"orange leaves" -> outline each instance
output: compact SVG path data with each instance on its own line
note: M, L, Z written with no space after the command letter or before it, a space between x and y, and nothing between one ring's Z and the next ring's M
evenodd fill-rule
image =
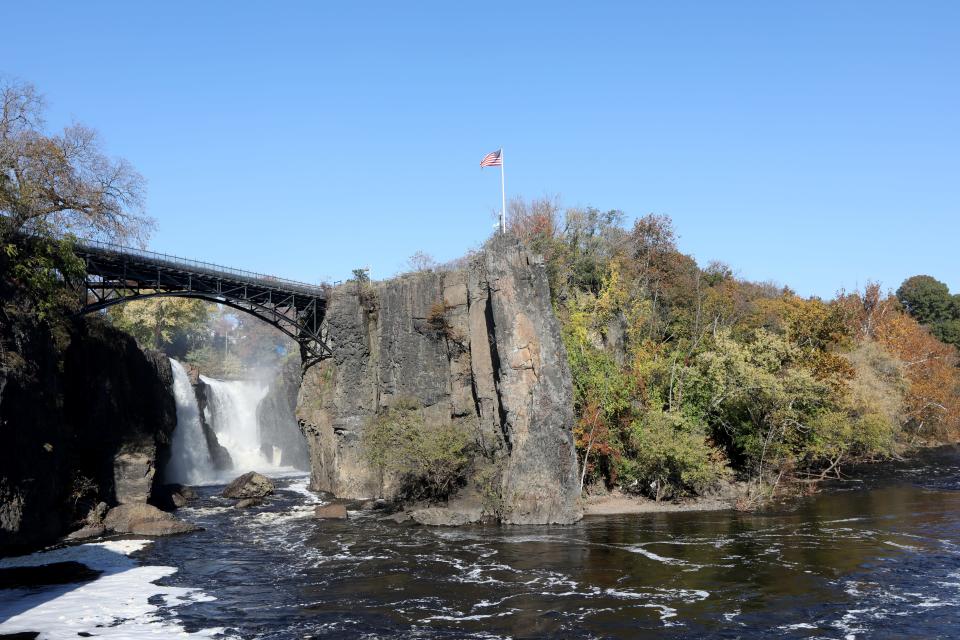
M616 434L612 433L603 409L599 403L591 401L583 409L574 429L575 444L577 449L582 455L582 465L586 465L586 475L590 475L596 468L604 469L604 474L611 484L616 482L616 461L620 455Z
M939 341L912 318L903 313L889 314L874 327L877 341L903 361L905 374L909 384L906 400L906 413L909 422L919 435L924 436L928 434L941 438L956 438L960 433L960 371L957 367L958 354L956 349Z
M957 349L941 342L915 320L905 313L895 297L882 295L878 284L872 283L862 292L839 296L836 305L842 309L850 327L861 340L874 339L884 349L902 362L907 388L904 407L907 426L921 437L930 436L937 439L955 439L960 433L960 373Z

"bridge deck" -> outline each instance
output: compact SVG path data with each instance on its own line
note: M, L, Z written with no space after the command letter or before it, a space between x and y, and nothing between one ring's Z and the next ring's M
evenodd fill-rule
M151 271L160 269L193 274L204 277L222 280L227 285L252 288L276 292L308 296L322 300L326 299L326 289L320 286L215 264L186 258L93 240L83 240L76 243L73 252L81 258L96 258L101 264L105 261Z

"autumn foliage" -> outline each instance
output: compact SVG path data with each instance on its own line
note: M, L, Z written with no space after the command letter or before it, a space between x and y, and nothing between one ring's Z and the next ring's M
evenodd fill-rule
M897 298L871 283L862 291L840 294L833 300L800 297L784 286L738 280L728 266L717 262L702 267L679 250L670 218L649 214L627 227L623 212L580 209L561 210L555 199L511 203L510 230L544 258L573 376L578 421L575 430L584 486L617 486L659 499L700 493L731 474L754 483L758 500L786 481L837 477L852 462L883 459L913 446L956 440L960 434L960 373L957 348L938 339L950 325L922 326ZM920 311L952 309L942 289L925 277L909 279L898 293Z

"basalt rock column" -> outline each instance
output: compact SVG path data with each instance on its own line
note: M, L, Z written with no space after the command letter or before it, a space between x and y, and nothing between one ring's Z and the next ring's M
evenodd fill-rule
M362 286L352 281L336 289L329 298L326 320L333 357L307 370L298 397L297 416L311 451L312 487L344 498L397 497L397 478L383 478L365 461L362 433L377 413L401 399L415 399L427 425L452 425L469 436L475 458L471 468L478 476L480 468L495 469L496 507L486 512L510 523L570 523L580 518L573 437L572 383L557 319L553 314L544 264L509 236L498 236L460 270L411 274L388 281ZM477 492L479 478L468 477L464 493ZM436 326L438 308L443 313L443 327Z

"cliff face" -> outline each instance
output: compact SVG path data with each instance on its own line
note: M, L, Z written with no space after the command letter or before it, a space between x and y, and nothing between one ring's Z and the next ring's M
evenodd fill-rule
M140 351L131 337L94 319L76 321L56 345L45 325L30 318L8 319L0 328L10 350L17 355L16 366L0 372L0 437L5 445L0 448L0 549L36 547L50 542L64 533L98 501L111 505L148 501L152 491L159 458L163 457L177 420L172 391L172 373L166 356Z
M427 424L449 424L469 435L475 460L463 494L496 492L496 514L488 504L485 511L509 523L570 523L580 518L572 427L574 423L571 380L557 320L553 314L544 265L510 237L495 237L464 271L415 274L376 284L367 292L350 282L336 290L329 300L326 321L333 357L306 371L297 404L297 417L310 447L313 488L349 498L370 498L381 492L393 497L399 487L388 479L385 483L365 459L362 436L372 417L401 398L416 399ZM480 486L481 469L493 470L493 479ZM442 327L438 327L437 309L443 310Z
M60 358L51 333L45 325L28 318L18 318L3 312L0 328L0 344L3 348L4 363L0 368L0 437L4 445L0 448L0 553L9 548L33 543L39 545L54 539L64 527L62 512L69 480L67 459L70 430L63 420L62 403L63 377L58 372Z
M160 352L141 351L132 337L98 320L77 322L64 358L65 393L64 398L64 417L72 427L74 460L77 471L94 481L99 489L99 498L111 504L146 502L151 494L158 466L158 458L166 455L176 423L176 408L173 393L172 371L168 358Z

